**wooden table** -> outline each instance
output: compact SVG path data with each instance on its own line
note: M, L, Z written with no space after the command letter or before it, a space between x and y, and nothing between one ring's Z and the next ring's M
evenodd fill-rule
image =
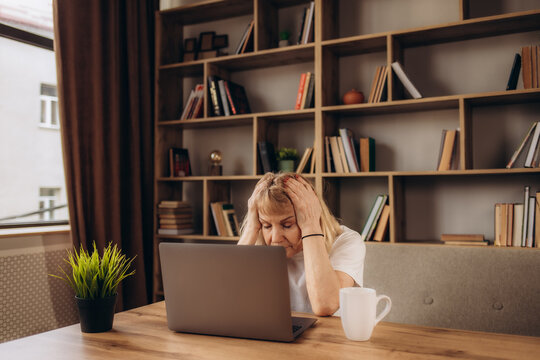
M313 328L309 329L294 343L285 343L177 333L171 331L166 327L165 304L161 302L116 314L113 328L110 332L95 334L82 334L78 324L5 343L0 345L0 359L26 359L54 360L65 359L146 359L309 359L540 359L540 338L415 326L381 322L375 329L371 339L365 342L348 341L342 329L340 319L335 317L319 318Z

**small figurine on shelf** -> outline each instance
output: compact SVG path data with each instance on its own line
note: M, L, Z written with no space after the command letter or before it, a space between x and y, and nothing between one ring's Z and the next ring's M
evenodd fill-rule
M279 32L279 39L280 37L279 43L279 47L286 47L290 45L289 39L290 35L290 32L286 30Z
M220 151L219 150L215 150L210 153L209 158L211 164L209 168L209 175L212 176L221 176L222 174L222 165L220 165L222 159L222 155Z

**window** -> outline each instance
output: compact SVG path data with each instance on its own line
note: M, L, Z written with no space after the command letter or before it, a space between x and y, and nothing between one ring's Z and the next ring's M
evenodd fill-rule
M44 127L54 128L59 129L58 108L58 102L57 91L56 86L52 85L45 84L41 84L40 101L41 99L41 108L40 125Z
M58 111L58 100L55 57L53 46L52 0L1 0L0 6L0 86L0 227L45 225L49 224L68 223L67 199L65 183Z

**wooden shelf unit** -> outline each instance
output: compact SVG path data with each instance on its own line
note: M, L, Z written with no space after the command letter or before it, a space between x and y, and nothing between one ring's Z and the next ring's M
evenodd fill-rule
M475 148L479 134L475 129L477 114L491 108L532 106L532 112L540 108L540 89L469 91L409 99L399 81L391 72L388 76L388 101L353 105L341 105L342 86L340 80L354 69L341 65L353 57L374 56L388 66L395 60L405 64L407 50L487 38L540 31L540 9L529 9L508 13L470 18L471 9L478 12L476 0L455 0L459 11L455 20L439 24L348 36L340 36L340 1L315 0L314 41L307 44L277 48L281 11L307 6L308 0L213 0L161 11L156 14L155 175L155 209L161 200L184 200L189 197L196 197L197 233L192 235L172 236L154 235L155 272L154 301L162 296L158 250L159 241L237 241L236 237L220 237L215 234L209 204L214 201L234 201L241 220L249 190L263 174L258 161L257 141L269 141L277 145L298 134L299 144L315 144L316 172L308 175L336 215L345 220L356 216L353 224L345 223L359 232L375 194L380 191L389 194L391 210L389 243L425 241L407 233L411 228L406 222L411 216L410 205L420 185L427 185L431 203L441 197L439 188L454 190L453 181L470 182L472 188L481 188L481 181L492 184L493 204L501 201L494 194L519 182L518 194L526 184L536 191L540 188L540 169L503 169L508 150L494 160ZM379 118L389 127L404 126L401 118L407 114L438 114L442 113L448 119L419 122L409 125L419 127L414 133L428 132L427 125L442 129L450 123L460 128L460 163L463 170L447 171L434 171L434 164L425 163L404 170L390 161L382 162L382 171L346 174L328 173L325 168L324 136L336 134L338 128L351 125L363 129L377 127ZM315 108L302 110L285 110L279 101L265 107L256 105L253 113L236 116L212 117L206 81L210 74L230 80L239 75L247 85L257 78L243 74L268 69L278 72L291 66L300 66L315 74ZM244 25L246 16L255 18L254 52L180 63L180 49L188 27L239 17ZM205 135L224 132L215 148L234 142L246 155L239 170L229 171L220 177L205 175L203 158ZM167 149L193 143L195 136L199 145L189 148L191 160L199 165L191 177L171 178L168 173ZM205 83L203 118L177 121L188 92L186 83ZM300 71L283 87L297 89ZM358 211L347 207L351 197L358 197ZM515 137L503 141L506 147L513 150L517 143ZM493 223L483 223L484 234L492 231ZM396 144L395 153L406 151L406 144ZM520 129L531 123L527 119L519 121ZM501 70L507 77L511 64ZM239 187L245 192L239 197L235 194ZM528 42L516 44L516 52ZM436 153L438 145L425 151ZM154 230L157 235L158 220L156 215ZM475 164L475 158L481 158L480 165Z

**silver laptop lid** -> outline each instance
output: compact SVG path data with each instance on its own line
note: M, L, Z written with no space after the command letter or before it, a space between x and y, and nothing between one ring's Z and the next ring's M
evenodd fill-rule
M168 326L172 331L283 341L293 341L288 279L285 250L281 247L220 245L207 244L161 243L159 247L160 253Z

